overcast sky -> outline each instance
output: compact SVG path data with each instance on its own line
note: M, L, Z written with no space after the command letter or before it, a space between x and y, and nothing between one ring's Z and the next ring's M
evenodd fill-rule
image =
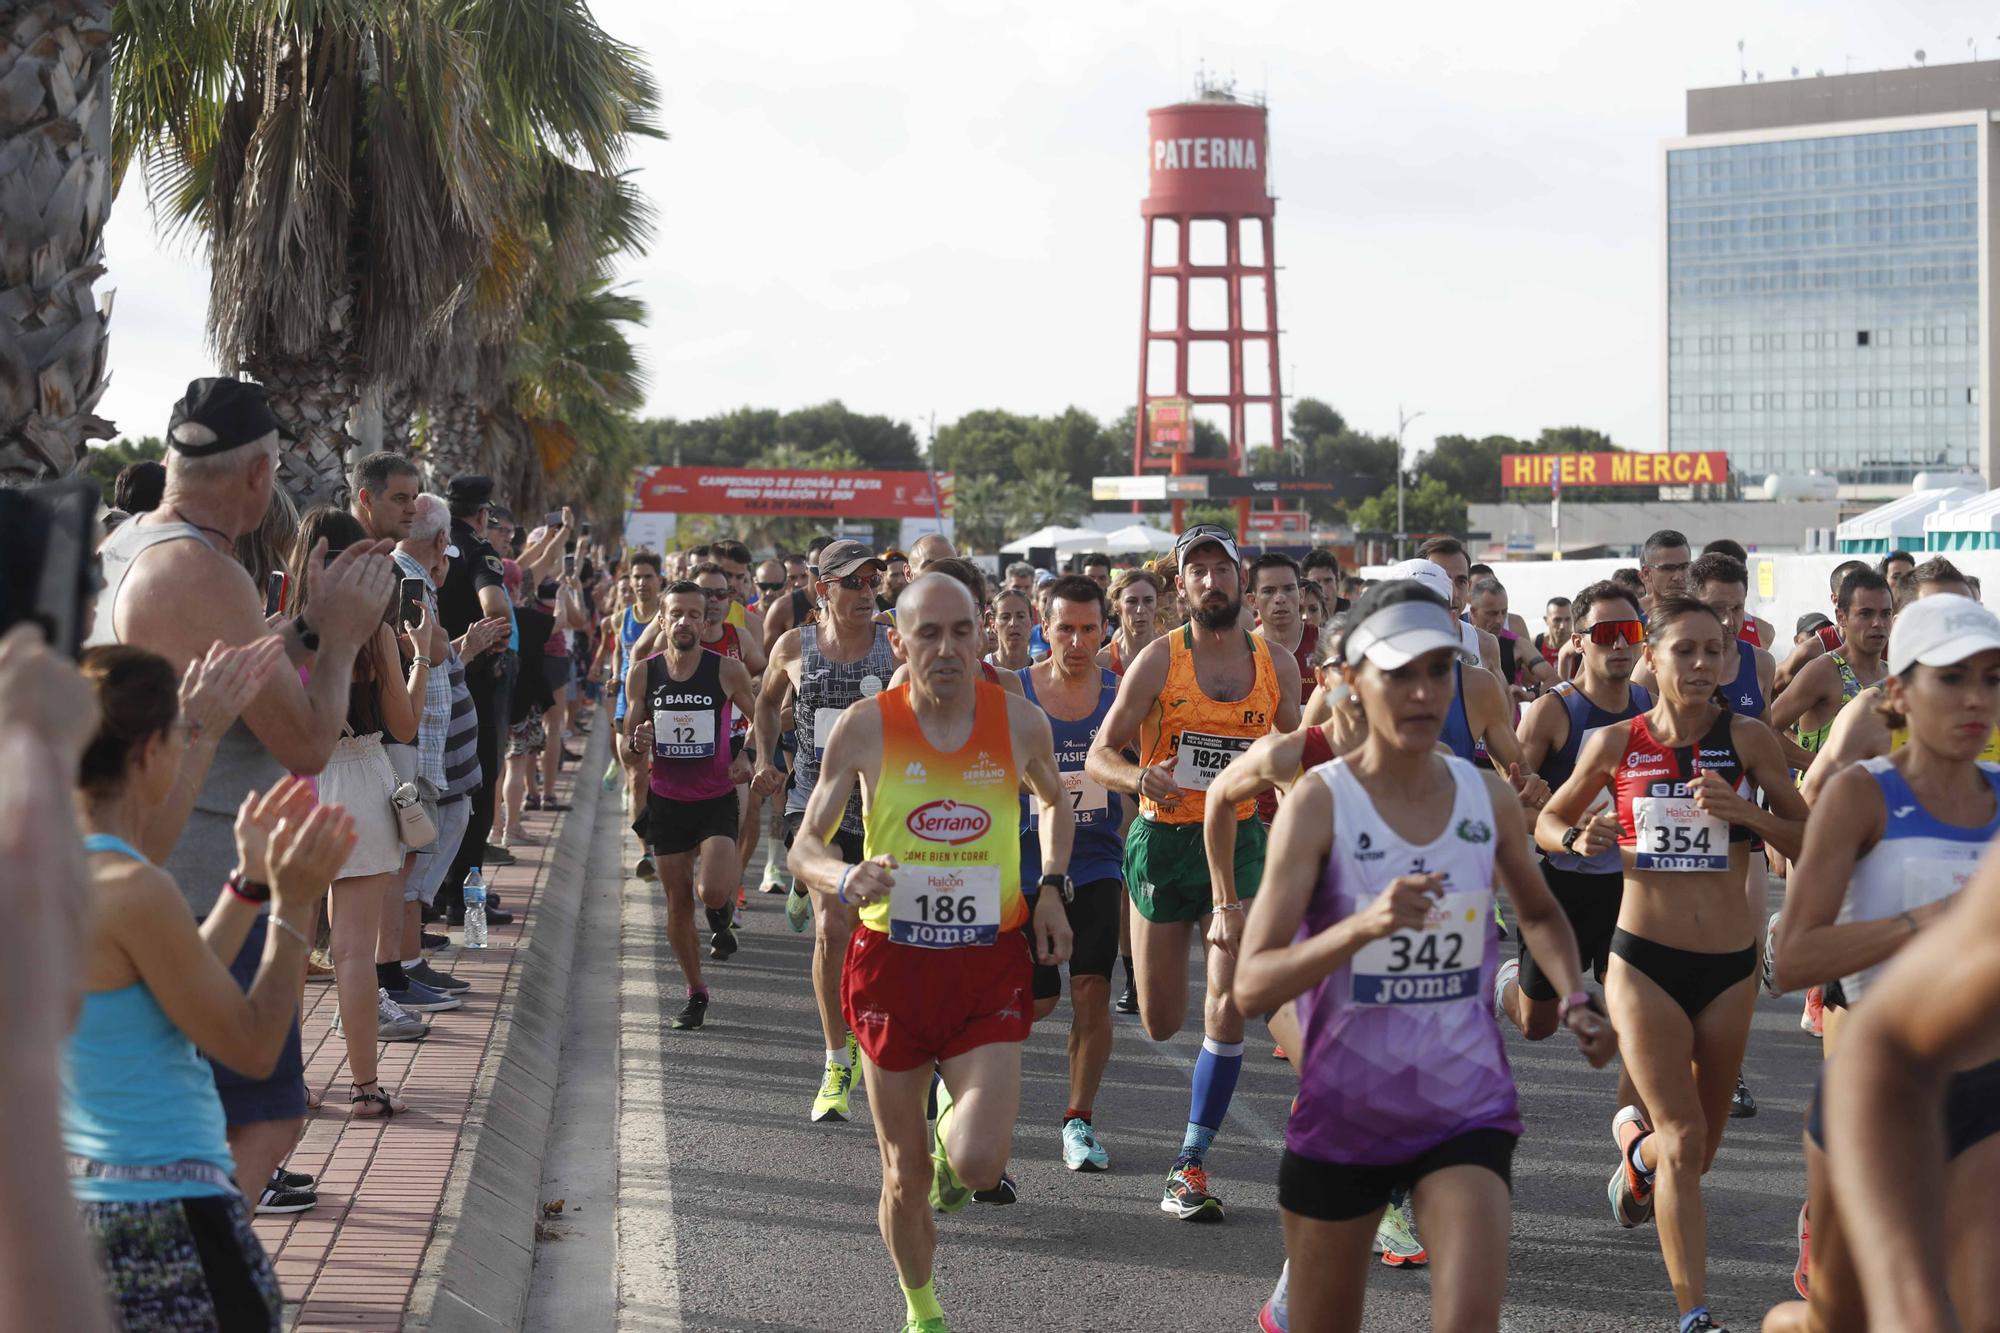
M1427 414L1409 431L1412 447L1442 433L1531 435L1547 424L1596 425L1628 447L1656 448L1661 433L1658 142L1683 131L1685 89L1736 81L1739 37L1754 78L1902 66L1921 46L1935 62L2000 56L2000 18L1983 4L1631 2L1334 6L1293 3L910 3L839 5L592 0L603 24L652 58L671 140L640 145L636 165L663 218L655 250L626 272L653 315L640 340L652 379L648 413L692 418L747 404L791 408L837 397L858 410L941 424L980 406L1044 414L1075 404L1108 418L1132 404L1137 380L1146 111L1190 94L1198 62L1270 100L1284 390L1328 399L1361 428L1393 433L1398 403ZM201 332L208 283L199 255L155 241L136 170L107 229L114 382L100 410L131 433L158 433L186 379L213 371Z

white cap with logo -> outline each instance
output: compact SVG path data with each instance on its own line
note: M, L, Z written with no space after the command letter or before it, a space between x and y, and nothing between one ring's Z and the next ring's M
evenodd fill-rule
M1891 675L1901 675L1916 663L1936 667L1953 665L1986 650L2000 650L2000 618L1975 600L1956 594L1937 594L1907 603L1894 620L1887 656L1887 669Z
M1439 597L1449 608L1453 597L1453 582L1449 573L1441 566L1428 559L1412 558L1399 562L1388 569L1384 577L1391 580L1403 579L1414 580Z
M1457 652L1462 663L1477 664L1477 657L1466 653L1457 622L1446 607L1428 599L1414 598L1370 609L1365 619L1349 628L1344 650L1345 660L1356 665L1365 660L1384 670L1395 670L1428 653L1445 648Z

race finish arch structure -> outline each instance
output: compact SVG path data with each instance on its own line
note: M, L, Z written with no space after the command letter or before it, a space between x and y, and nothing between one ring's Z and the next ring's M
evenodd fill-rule
M1273 227L1275 203L1268 186L1268 117L1265 105L1237 100L1231 87L1204 83L1195 100L1148 111L1148 191L1140 207L1145 226L1138 406L1132 474L1216 472L1240 479L1249 448L1282 446L1284 440ZM1227 439L1227 457L1201 460L1193 456L1196 422L1215 425ZM1235 497L1239 538L1250 536L1250 498ZM1183 527L1185 500L1174 498L1173 530Z
M952 509L952 474L917 471L842 471L811 469L751 469L672 466L651 466L634 469L627 516L628 543L641 544L632 534L671 534L680 515L736 515L763 518L807 518L834 521L850 518L888 518L936 522L937 530L949 532Z

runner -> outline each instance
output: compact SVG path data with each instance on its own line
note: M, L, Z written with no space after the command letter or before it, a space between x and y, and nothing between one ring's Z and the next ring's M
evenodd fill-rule
M1644 652L1660 691L1647 713L1602 727L1583 741L1574 771L1539 816L1537 843L1593 856L1616 844L1625 865L1624 891L1605 979L1605 996L1642 1103L1622 1107L1611 1123L1620 1158L1606 1189L1616 1221L1628 1229L1660 1211L1662 1249L1680 1313L1679 1333L1718 1328L1706 1305L1704 1209L1700 1183L1721 1141L1754 1007L1757 927L1742 892L1750 838L1759 835L1788 856L1796 856L1806 810L1768 726L1715 706L1715 680L1736 652L1717 615L1693 599L1668 594L1654 603ZM1587 817L1606 787L1612 788L1619 828L1614 845L1606 821ZM1774 809L1757 807L1741 794L1746 779L1764 788Z
M1814 634L1795 643L1793 649L1779 665L1775 679L1777 688L1782 692L1793 678L1810 660L1841 647L1842 637L1838 624L1829 621L1816 629ZM1835 566L1829 577L1829 605L1837 605L1840 586L1850 572L1870 569L1866 561L1850 559Z
M1623 588L1607 580L1588 585L1569 604L1581 668L1576 679L1562 682L1528 709L1518 733L1523 761L1556 790L1569 781L1584 742L1601 728L1642 714L1654 705L1650 692L1632 682L1644 633L1635 603ZM1616 814L1600 799L1584 826L1599 825L1594 841L1605 845L1592 856L1573 849L1583 835L1540 851L1542 877L1571 925L1581 965L1603 983L1609 969L1610 946L1620 912L1624 882L1617 840ZM1495 1015L1505 1014L1529 1041L1542 1041L1558 1030L1560 990L1529 948L1523 947L1518 958L1500 963L1494 982ZM1618 1106L1641 1104L1628 1070L1620 1066Z
M1339 558L1324 548L1315 548L1308 552L1302 563L1301 571L1307 580L1321 589L1328 616L1348 609L1349 603L1343 592Z
M1319 584L1309 580L1301 584L1300 617L1303 623L1315 632L1321 629L1328 615L1326 600Z
M1807 831L1806 847L1788 884L1773 968L1781 988L1824 985L1828 992L1824 1051L1831 1061L1842 1026L1836 1015L1863 1012L1862 998L1889 959L1945 908L1974 871L1981 852L2000 832L2000 772L1979 762L2000 720L2000 618L1966 597L1940 594L1913 604L1893 629L1881 707L1908 736L1891 757L1866 759L1826 784ZM1779 1332L1865 1324L1845 1213L1831 1203L1818 1096L1809 1108L1806 1144L1810 1217L1810 1306L1796 1301L1772 1310L1763 1327ZM1954 1076L1950 1107L1986 1118L1980 1132L1954 1135L1943 1200L1957 1196L1985 1204L1974 1211L1992 1218L1991 1199L2000 1182L2000 1142L1987 1151L1968 1151L2000 1129L2000 1041L1990 1036ZM1983 1293L1974 1308L2000 1312L2000 1275L1991 1263L2000 1227L1971 1223L1952 1238L1954 1281L1962 1291ZM1794 1283L1808 1295L1804 1250ZM1978 1248L1965 1245L1981 1235L1988 1243Z
M614 633L607 633L606 640L615 645L614 678L618 683L614 705L614 726L624 735L627 700L626 682L632 663L632 647L660 615L660 591L663 585L661 556L647 550L629 556L626 579L631 601L625 610L615 617ZM626 810L628 819L636 820L645 809L649 766L646 755L628 745L619 748L626 775ZM633 873L640 879L654 879L656 871L652 858L643 851Z
M1554 669L1537 653L1527 652L1527 636L1511 624L1517 618L1510 615L1507 590L1497 578L1487 576L1473 580L1468 594L1468 620L1476 627L1494 636L1499 651L1500 675L1513 703L1525 702L1555 682Z
M1650 616L1650 608L1668 596L1680 596L1685 593L1691 557L1691 548L1687 538L1680 531L1661 529L1650 534L1642 545L1638 577L1644 588L1642 620Z
M697 885L716 941L711 956L725 959L735 952L734 932L726 920L742 871L736 848L738 809L729 751L732 716L754 707L750 676L743 662L702 649L701 636L711 601L697 584L685 581L674 583L664 596L665 647L660 655L635 658L624 681L626 747L651 756L648 807L634 829L652 854L666 902L668 939L687 984L687 1004L670 1025L678 1031L701 1028L710 999L702 974L691 908Z
M1034 627L1033 598L1009 586L1001 589L993 600L990 612L996 643L995 650L983 659L998 670L1016 673L1033 665L1029 649L1030 632Z
M1925 930L1869 983L1870 1000L1852 1018L1843 1034L1841 1058L1825 1071L1822 1099L1826 1164L1832 1189L1844 1201L1842 1217L1871 1328L1950 1330L1994 1327L1999 1213L1992 1206L2000 1148L1993 1113L2000 1096L1965 1097L1971 1083L1959 1071L1994 1058L1993 1038L2000 1015L2000 859L1987 856L1944 920Z
M1159 577L1146 568L1121 570L1111 585L1110 598L1118 616L1118 628L1099 655L1099 664L1121 676L1127 665L1159 634L1158 613L1163 587Z
M1548 792L1530 770L1522 768L1511 704L1496 671L1487 672L1488 679L1465 675L1465 666L1474 665L1471 659L1489 650L1497 660L1497 639L1459 618L1462 660L1454 669L1457 677L1440 741L1457 756L1513 776L1518 769L1524 802L1531 810L1539 808ZM1437 558L1408 560L1390 569L1391 580L1411 579L1449 605L1452 597L1451 560L1463 561L1462 549L1454 556L1447 551L1441 564Z
M753 745L762 759L754 783L766 798L785 786L785 773L773 764L780 715L788 693L792 696L798 740L786 810L787 848L793 847L818 778L825 744L841 713L860 700L881 693L897 666L887 629L875 622L874 597L882 576L881 561L861 542L842 538L821 550L815 594L823 610L815 622L786 632L775 645L757 699ZM813 984L825 1045L825 1064L810 1116L814 1122L846 1120L853 1077L853 1039L841 1014L841 969L855 921L854 908L824 894L808 897L806 884L796 883L786 899L786 916L793 930L802 932L809 917L814 921ZM860 796L856 792L848 802L834 841L851 863L863 859L863 828Z
M1232 757L1269 730L1294 731L1299 719L1296 676L1276 669L1264 642L1236 628L1241 606L1238 554L1227 530L1206 524L1189 528L1175 543L1178 584L1193 610L1189 625L1144 648L1122 676L1117 701L1096 735L1086 767L1087 776L1111 790L1139 797L1141 816L1130 824L1124 859L1125 880L1137 913L1132 929L1142 1021L1152 1039L1163 1042L1179 1030L1186 1018L1188 944L1199 924L1207 971L1203 1046L1195 1065L1188 1121L1181 1150L1169 1172L1160 1208L1183 1220L1221 1221L1224 1207L1207 1189L1204 1160L1227 1111L1242 1064L1243 1019L1230 998L1235 947L1242 930L1243 902L1209 881L1201 849L1205 790ZM1265 836L1251 801L1237 804L1237 881L1252 893L1261 878ZM1136 763L1122 752L1137 743L1145 755Z
M950 1213L1002 1179L1018 1108L1022 1043L1029 1033L1032 961L1057 967L1069 957L1071 938L1064 912L1072 826L1046 720L1039 710L982 681L977 668L980 619L975 601L958 582L934 573L913 582L898 603L896 641L911 666L910 682L853 703L832 732L789 862L822 904L861 915L847 952L841 1000L866 1057L863 1067L884 1168L878 1219L907 1302L906 1333L942 1333L947 1328L932 1282L936 1233L931 1208ZM1033 894L1022 893L1015 791L1024 782L1036 800L1043 874ZM850 804L865 798L865 858L850 858L841 843ZM935 1067L943 1075L935 1123L926 1131L925 1106ZM840 570L848 559L829 548L822 571Z
M1572 637L1573 612L1571 599L1559 596L1550 597L1545 606L1544 617L1545 633L1535 636L1534 645L1552 668L1557 664L1558 651L1562 644L1569 643Z
M791 586L787 595L776 600L764 611L762 641L768 656L774 649L777 641L787 631L808 624L814 617L817 605L818 562L825 546L831 543L831 538L816 535L808 545L806 556L786 557L787 581Z
M1249 568L1250 599L1259 619L1257 633L1271 647L1274 658L1289 654L1296 662L1300 680L1300 699L1303 704L1317 683L1314 669L1319 639L1319 630L1304 624L1298 612L1302 595L1299 566L1290 556L1269 551L1252 561Z
M1770 652L1777 640L1776 628L1760 617L1746 614L1738 634L1739 639ZM1750 563L1749 552L1739 543L1729 538L1717 538L1704 543L1702 555L1719 554L1732 558L1748 570Z
M1883 687L1878 685L1862 690L1841 710L1813 762L1801 780L1801 793L1810 805L1817 805L1820 791L1840 772L1867 759L1887 755L1900 745L1907 734L1892 729L1880 710ZM1949 560L1941 556L1926 561L1907 576L1914 582L1917 599L1948 593L1975 600L1970 584ZM1988 762L2000 761L2000 728L1979 757Z
M1076 827L1068 868L1075 889L1067 913L1074 939L1069 964L1072 1016L1068 1041L1069 1093L1061 1131L1063 1163L1071 1171L1108 1171L1109 1156L1095 1132L1093 1107L1112 1044L1109 988L1119 941L1119 905L1125 898L1122 868L1124 802L1084 773L1089 749L1117 694L1118 678L1095 661L1105 634L1106 600L1095 579L1065 575L1052 585L1049 631L1054 651L1048 660L1018 673L1027 700L1048 717L1057 765ZM1060 998L1062 978L1059 968L1038 964L1032 977L1037 1020L1049 1016ZM1039 826L1027 798L1021 844L1021 878L1024 883L1040 877Z
M1880 682L1885 672L1883 661L1893 615L1890 590L1882 576L1864 567L1844 575L1836 601L1836 620L1843 642L1838 651L1827 653L1807 663L1779 692L1769 707L1768 720L1773 728L1780 731L1796 726L1798 747L1809 756L1822 747L1841 708L1863 688Z
M1454 618L1464 621L1470 582L1470 557L1461 541L1452 537L1437 537L1426 541L1419 547L1417 560L1432 563L1444 572L1446 597ZM1480 661L1499 681L1500 661L1498 641L1493 635L1469 626L1461 632ZM1390 570L1390 578L1424 577L1407 568L1416 561L1405 561ZM1511 713L1506 726L1511 730Z
M1462 640L1449 610L1420 586L1398 580L1370 590L1350 615L1343 677L1363 698L1370 725L1367 740L1352 756L1318 766L1282 805L1274 830L1266 883L1246 928L1233 992L1245 1012L1267 1012L1296 996L1304 1035L1301 1094L1289 1122L1279 1188L1288 1259L1300 1268L1263 1311L1263 1328L1329 1330L1350 1333L1364 1325L1366 1247L1394 1186L1411 1187L1438 1251L1431 1290L1434 1327L1497 1330L1505 1280L1512 1154L1521 1126L1505 1050L1486 1001L1497 953L1491 908L1496 868L1520 920L1568 996L1564 1017L1591 1063L1600 1066L1615 1052L1616 1036L1582 988L1566 922L1529 860L1517 801L1502 780L1435 752Z

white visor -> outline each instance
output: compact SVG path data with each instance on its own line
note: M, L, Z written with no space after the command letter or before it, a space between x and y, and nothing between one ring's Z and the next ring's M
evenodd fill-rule
M1448 648L1466 665L1477 665L1477 657L1467 653L1456 622L1445 607L1430 601L1411 600L1380 609L1350 631L1344 658L1355 665L1364 659L1385 670L1395 670L1427 653Z

